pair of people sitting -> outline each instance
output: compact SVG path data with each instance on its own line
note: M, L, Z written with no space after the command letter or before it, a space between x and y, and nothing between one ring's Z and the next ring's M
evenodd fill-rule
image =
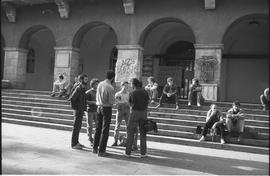
M217 130L220 134L221 138L220 142L223 144L225 143L224 136L224 132L226 127L230 135L236 134L238 137L238 141L240 141L243 133L244 131L244 115L242 109L240 109L240 102L236 101L232 103L232 108L227 111L226 117L225 120L222 116L222 113L217 109L217 105L213 104L212 104L210 109L207 113L206 120L203 131L202 136L199 141L204 141L206 136L209 129L213 130Z
M68 97L70 93L70 89L71 87L69 83L65 80L64 81L64 77L63 75L59 75L58 80L56 80L53 84L53 89L51 95L51 97L56 97L54 96L61 97Z

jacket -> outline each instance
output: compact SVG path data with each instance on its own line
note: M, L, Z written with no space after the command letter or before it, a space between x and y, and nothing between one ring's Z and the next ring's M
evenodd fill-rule
M71 101L71 105L72 109L80 111L86 111L86 93L85 93L86 91L85 87L82 86L82 84L79 84L75 89L69 99Z

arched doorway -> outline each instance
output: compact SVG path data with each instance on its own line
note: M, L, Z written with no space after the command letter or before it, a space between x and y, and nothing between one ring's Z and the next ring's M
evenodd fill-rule
M2 35L1 36L1 81L3 79L4 69L4 58L5 60L4 56L5 58L5 53L4 49L5 45L5 41Z
M19 43L19 47L28 50L27 58L26 71L26 80L25 89L36 90L52 90L54 71L55 54L54 50L55 44L55 39L53 34L46 26L38 25L39 26L34 26L25 31Z
M113 66L113 60L112 62L114 49L117 44L117 37L113 29L108 25L104 23L100 22L93 22L82 26L76 34L73 41L73 47L80 49L80 55L79 60L80 64L79 73L83 73L87 74L89 78L97 78L103 80L105 77L106 70L110 69L114 69Z
M224 47L223 58L222 63L223 61L222 70L224 74L226 72L223 84L223 89L221 89L224 101L233 101L237 99L242 102L255 103L259 103L259 97L265 88L269 86L269 25L268 15L257 14L255 15L250 15L240 18L233 23L228 29L223 38Z
M186 99L188 94L188 88L194 75L194 70L195 50L193 45L195 42L195 38L193 32L187 24L182 21L178 19L172 18L164 18L153 22L144 30L141 36L139 41L140 45L144 47L143 60L143 81L146 85L146 80L148 76L154 76L157 80L160 86L159 91L161 91L166 82L167 77L172 77L174 78L179 90L180 98Z

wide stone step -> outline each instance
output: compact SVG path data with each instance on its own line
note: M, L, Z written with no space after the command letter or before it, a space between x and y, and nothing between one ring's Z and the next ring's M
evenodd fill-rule
M73 110L59 110L56 108L33 107L29 106L23 106L6 104L2 104L2 112L3 110L8 109L12 114L13 110L12 109L19 111L27 111L26 113L29 115L36 112L40 113L40 116L45 116L57 118L62 117L68 117L72 118L73 114ZM203 126L205 122L203 120L199 121L197 121L182 119L181 116L177 119L173 119L161 117L153 117L151 114L147 117L151 118L156 119L158 123L164 123L170 125L176 125L189 126L193 128L197 127L197 125L199 125ZM260 133L267 133L269 132L269 128L267 125L266 127L262 126L256 126L252 121L246 120L246 125L244 126L252 128L257 132ZM115 113L113 113L113 118L115 118ZM259 123L263 125L263 122Z
M52 98L48 95L50 95L50 92L42 91L21 90L5 89L3 89L2 94L2 95L9 96L17 96L21 97L24 96L28 97L45 99L45 98L53 100L60 100L65 101L65 99L61 98ZM242 103L241 108L242 108L246 111L252 111L247 113L265 114L264 115L270 114L269 113L269 111L264 111L260 110L262 109L261 105L257 104L252 104ZM189 107L185 104L187 104L187 101L185 100L179 100L180 104L180 109L187 109L202 110L207 111L209 108L210 102L206 103L205 105L200 107L194 106ZM214 102L219 105L222 111L227 111L231 106L231 102ZM166 103L162 106L166 107L170 106L174 107L174 105L166 104ZM149 106L153 106L155 105L151 105Z
M45 108L43 107L49 108L53 107L53 108L69 110L71 109L70 105L58 104L49 103L37 102L34 99L33 102L25 101L21 100L23 99L14 100L9 98L7 99L3 99L2 102L4 104L10 104L27 106ZM178 119L180 115L183 119L188 119L193 118L193 119L194 121L196 117L198 121L199 120L205 121L202 119L206 117L201 115L195 116L192 115L194 114L188 114L184 115L180 113L182 112L175 113L167 112L166 113L157 111L151 111L154 109L149 108L151 115L154 116L160 117L158 116L163 116L167 118L174 118ZM246 113L246 118L249 119L254 120L265 121L269 121L269 116L265 115L247 114ZM190 111L190 113L193 113L197 111L195 111ZM114 111L115 113L115 108ZM195 114L197 114L196 112Z
M269 152L269 148L267 147L261 147L244 145L234 144L229 144L222 145L216 142L207 141L205 142L198 142L198 140L188 139L184 138L180 138L164 136L160 136L148 134L146 139L150 141L161 142L177 144L195 146L200 147L217 148L215 149L231 150L238 151L255 153L264 154L268 154ZM55 124L40 122L36 122L24 120L11 119L3 117L2 122L17 124L30 126L47 128L63 130L71 131L72 130L72 126L65 125ZM86 133L86 129L82 127L81 131L82 133ZM110 130L110 131L110 136L114 135L112 130ZM122 131L121 134L125 134Z
M36 113L32 113L28 111L22 110L3 109L2 112L2 116L4 116L10 118L22 119L36 121L48 122L53 123L57 123L67 125L72 125L73 123L73 116L58 116L58 118L54 117L50 117L51 113L43 114L42 116L38 116L41 114ZM159 124L158 122L159 133L162 135L169 136L182 137L194 139L196 138L195 132L196 126L173 125L172 124L160 123ZM261 133L263 134L259 134L258 139L267 140L269 136L265 133ZM114 114L112 120L111 124L111 128L114 129L115 123L116 123ZM123 126L122 130L125 130L124 120L121 125ZM83 126L86 126L85 121L85 117L83 121Z

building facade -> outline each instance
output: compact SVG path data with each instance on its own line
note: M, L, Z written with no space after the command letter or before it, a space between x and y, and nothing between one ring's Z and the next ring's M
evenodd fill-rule
M268 0L236 0L232 1L226 0L172 0L168 1L162 0L27 0L1 0L2 11L1 18L1 80L9 80L13 88L40 90L52 90L53 81L62 73L71 83L75 76L81 73L85 73L91 78L104 79L106 70L113 68L116 72L116 81L119 82L134 77L141 79L145 84L148 76L155 76L160 86L164 86L167 76L173 76L178 87L181 98L187 98L188 87L193 77L198 78L203 86L203 95L207 100L218 101L232 101L236 99L242 102L259 103L259 96L269 84L269 7Z

